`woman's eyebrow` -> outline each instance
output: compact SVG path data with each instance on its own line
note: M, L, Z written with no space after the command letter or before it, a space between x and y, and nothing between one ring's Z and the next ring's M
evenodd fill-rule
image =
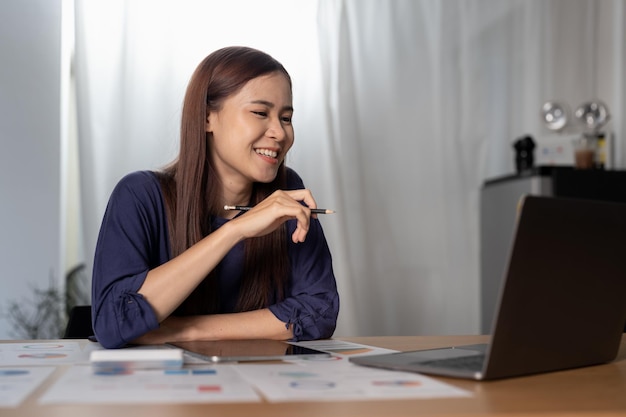
M269 101L265 100L254 100L250 102L253 104L260 104L266 106L270 108L274 108L275 106L275 104ZM294 110L292 106L290 105L282 107L282 111L292 111Z

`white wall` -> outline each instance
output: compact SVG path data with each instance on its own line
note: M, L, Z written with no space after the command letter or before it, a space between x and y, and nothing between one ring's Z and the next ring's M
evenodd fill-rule
M61 11L62 0L0 0L0 220L0 307L3 313L9 300L31 299L31 287L47 288L51 276L59 281L61 272L62 247L60 214L61 179ZM11 326L5 317L0 317L0 338L9 338Z

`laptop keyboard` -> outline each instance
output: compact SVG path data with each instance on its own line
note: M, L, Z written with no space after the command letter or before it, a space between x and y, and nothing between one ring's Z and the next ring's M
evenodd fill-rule
M485 358L485 354L479 354L477 355L473 355L460 357L441 359L420 362L420 365L424 365L428 366L458 369L478 372L482 371Z

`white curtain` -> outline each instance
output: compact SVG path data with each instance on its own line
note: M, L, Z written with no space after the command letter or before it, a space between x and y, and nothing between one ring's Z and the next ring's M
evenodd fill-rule
M226 45L243 44L265 50L283 62L294 79L296 143L287 162L301 174L321 206L337 209L337 214L322 219L332 252L342 303L337 335L383 335L477 333L479 328L479 192L484 179L514 172L512 141L528 133L540 140L546 135L538 115L542 102L557 98L574 105L599 96L612 108L616 166L622 161L620 139L623 135L624 83L623 1L591 0L508 1L492 0L344 0L190 1L140 0L99 2L76 0L76 71L85 247L91 255L109 192L122 175L136 169L157 169L176 155L180 107L185 86L196 64L213 50Z

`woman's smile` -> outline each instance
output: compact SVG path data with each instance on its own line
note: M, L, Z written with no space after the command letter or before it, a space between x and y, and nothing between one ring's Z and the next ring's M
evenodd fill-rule
M277 157L279 153L278 151L266 148L256 148L255 150L256 154L260 156L264 161L274 164L278 164L279 160L278 161Z

